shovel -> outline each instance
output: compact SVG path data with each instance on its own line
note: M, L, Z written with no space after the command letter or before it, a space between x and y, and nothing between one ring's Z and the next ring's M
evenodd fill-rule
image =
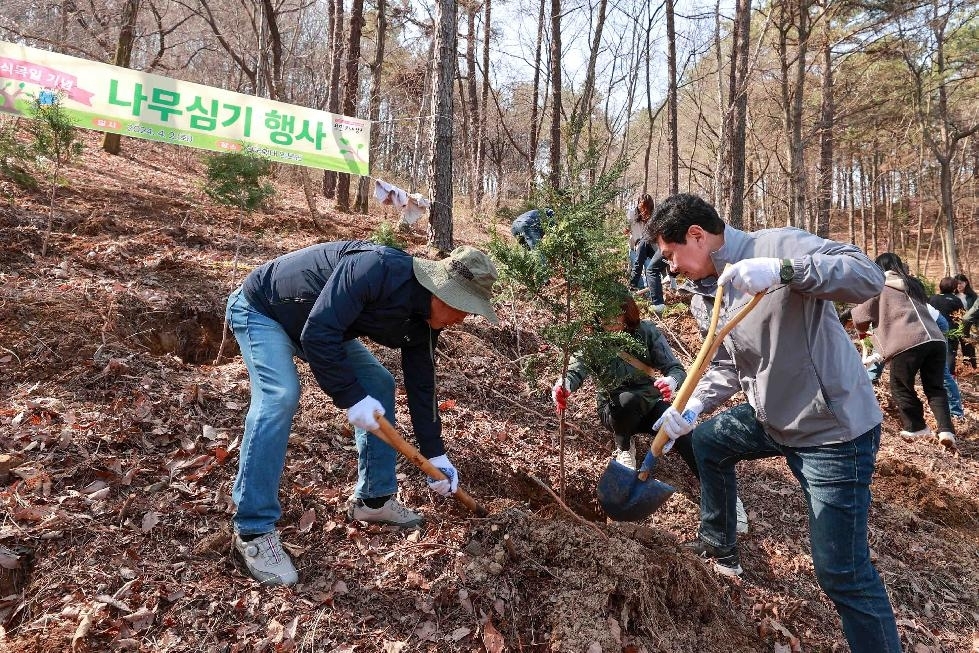
M417 448L405 440L402 436L384 416L374 413L379 426L377 430L372 431L373 434L406 457L411 463L423 471L426 475L437 480L446 480L446 475L419 452ZM489 514L487 510L479 504L465 491L458 486L452 496L479 517L484 517Z
M651 515L676 491L673 487L650 477L658 457L662 456L664 447L670 439L664 428L660 428L655 437L638 473L613 459L609 463L599 482L598 489L598 500L609 517L617 521L639 521ZM700 379L706 371L722 341L733 329L760 301L764 293L757 294L718 332L717 325L723 298L723 287L718 286L710 322L704 342L672 404L673 408L681 413Z

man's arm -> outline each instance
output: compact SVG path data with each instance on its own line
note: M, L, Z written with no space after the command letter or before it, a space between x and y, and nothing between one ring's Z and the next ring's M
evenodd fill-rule
M793 291L809 294L821 299L851 303L862 303L881 293L884 282L884 272L856 246L824 239L800 230L793 230L792 242L779 256L792 260L793 275L790 286Z
M428 459L445 454L445 449L442 437L442 426L437 405L435 367L434 354L437 344L439 331L431 329L429 342L418 346L401 348L402 366L410 416L413 428L421 453Z
M698 398L703 404L703 413L708 413L714 410L735 394L741 389L737 371L733 359L722 342L719 347L707 371L700 380L692 393L692 397Z
M303 352L319 385L334 401L338 408L349 408L368 395L357 380L346 356L343 345L343 335L360 315L366 305L379 297L383 290L386 269L379 256L370 252L345 256L338 263L316 301L300 336Z

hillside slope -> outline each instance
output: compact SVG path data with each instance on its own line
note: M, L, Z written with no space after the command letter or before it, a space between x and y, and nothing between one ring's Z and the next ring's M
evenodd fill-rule
M410 534L346 523L343 510L357 473L353 439L346 421L300 364L303 391L281 489L283 538L298 565L302 582L293 589L264 589L235 571L227 554L231 488L248 394L247 374L231 340L222 363L214 365L237 248L242 262L235 278L267 258L320 240L365 237L385 218L379 208L367 216L327 215L325 233L312 232L301 190L281 181L273 210L243 217L243 234L235 236L238 213L211 205L198 189L203 170L194 152L124 141L126 156L108 157L91 137L81 162L67 171L47 257L40 256L47 195L25 193L1 179L0 230L0 451L20 462L0 487L0 581L0 650L47 652L74 650L207 651L845 651L835 611L817 587L808 550L805 509L799 487L781 461L759 461L739 467L740 491L751 519L751 532L742 539L743 578L722 579L677 547L697 531L697 481L671 456L656 472L680 491L653 517L641 525L606 524L593 492L613 444L596 420L590 385L573 397L566 465L568 505L598 529L571 518L530 477L556 486L559 474L556 424L549 400L550 370L529 370L526 355L546 351L531 329L535 319L521 306L501 305L499 328L474 318L442 335L438 392L450 456L459 468L463 486L491 511L483 520L428 492L419 471L401 465L401 499L428 517L426 529ZM908 651L979 651L979 528L977 429L971 420L960 429L958 456L927 442L904 443L884 392L878 389L888 414L875 482L870 541L893 602ZM691 319L679 309L662 322L692 352L700 346ZM485 227L459 217L455 231L460 242L485 243ZM968 408L976 411L975 375L962 379ZM381 349L377 354L400 378L399 357ZM408 249L424 254L419 234Z

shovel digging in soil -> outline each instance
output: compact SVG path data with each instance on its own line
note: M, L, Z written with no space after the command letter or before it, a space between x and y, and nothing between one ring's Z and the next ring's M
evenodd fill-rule
M445 474L439 469L430 463L413 445L406 441L387 419L379 414L374 414L379 425L378 429L371 432L376 436L403 455L414 465L423 471L426 475L437 480L446 480ZM477 516L484 517L489 514L487 510L479 504L466 492L459 486L453 494L454 498L465 506Z
M670 437L661 426L655 437L639 471L633 470L613 459L609 463L599 482L597 490L599 501L608 516L617 521L639 521L653 514L675 491L673 487L650 476ZM682 413L697 384L707 369L722 341L730 332L760 301L764 293L757 294L727 322L721 330L716 329L723 300L723 287L719 286L716 292L710 323L704 342L672 404L673 408Z

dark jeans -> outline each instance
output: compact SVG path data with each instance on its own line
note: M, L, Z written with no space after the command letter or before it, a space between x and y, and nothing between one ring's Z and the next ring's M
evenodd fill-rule
M637 433L651 433L654 424L670 405L661 400L650 406L649 402L638 394L628 390L620 390L610 394L609 401L600 403L598 413L601 423L613 433L616 446L622 450L629 450L633 435ZM674 444L674 450L679 453L695 476L700 477L693 452L692 437L686 436L678 439ZM644 454L638 456L641 462Z
M834 603L841 618L844 633L853 653L900 653L901 647L894 616L884 585L871 562L868 540L868 515L870 500L870 485L881 432L879 425L850 442L803 448L793 448L776 443L764 430L750 405L743 404L723 412L699 425L693 432L693 447L701 473L701 515L700 538L715 546L728 547L736 544L736 488L735 465L738 461L782 456L801 486L807 503L812 557L818 582L823 590Z
M543 230L541 226L533 223L519 221L514 223L512 227L512 233L516 238L518 242L528 250L535 250L543 236Z
M948 396L945 389L944 382L946 346L944 342L933 341L921 344L895 356L890 361L890 386L891 394L899 409L904 429L911 431L917 431L925 428L923 405L915 391L915 377L920 373L922 386L938 425L939 430L954 433L950 414Z
M645 287L649 289L649 297L651 304L665 304L662 289L662 276L668 273L668 264L663 258L659 248L645 240L641 240L633 256L631 253L632 265L630 272L630 282L635 289Z

